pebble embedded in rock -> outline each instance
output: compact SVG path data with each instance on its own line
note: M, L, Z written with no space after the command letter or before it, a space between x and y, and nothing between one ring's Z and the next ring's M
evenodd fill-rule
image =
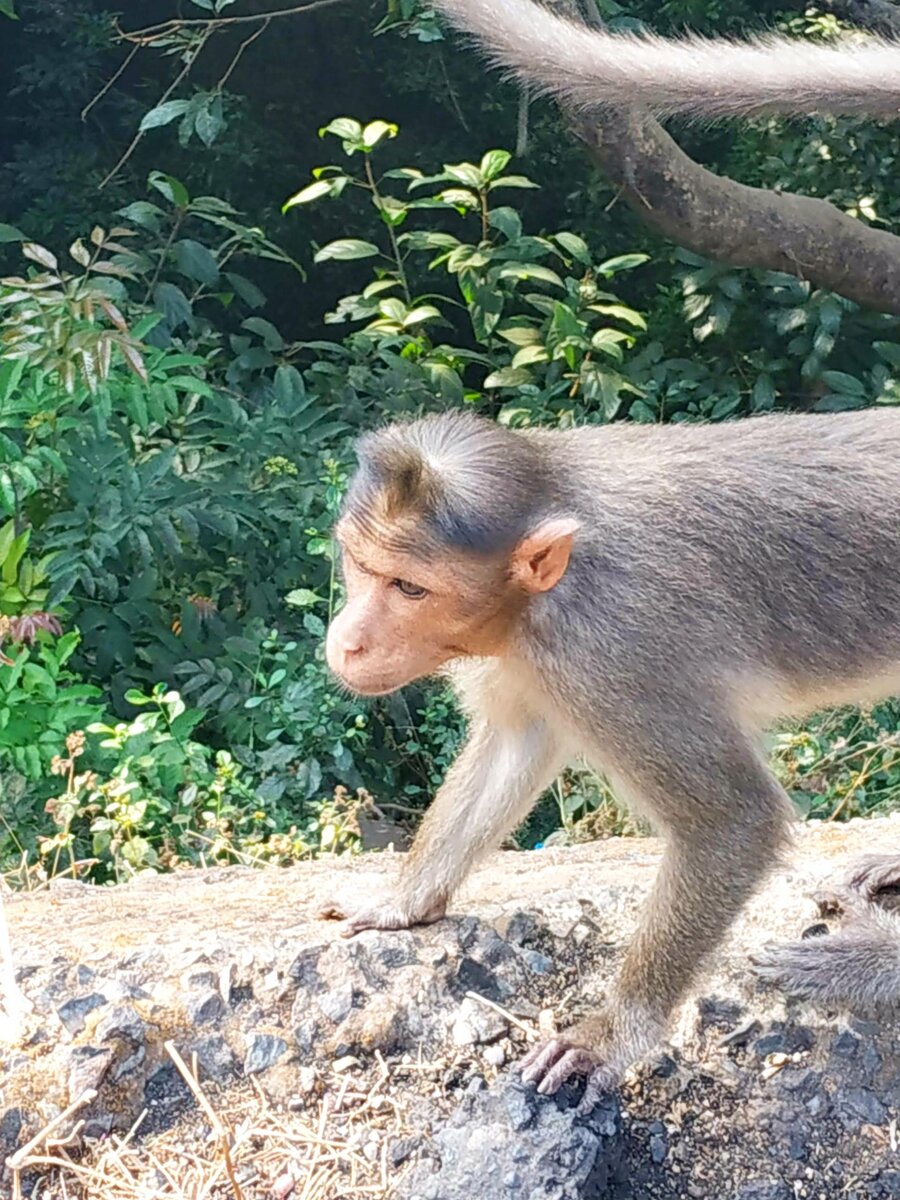
M248 1075L262 1072L273 1066L284 1054L288 1050L287 1043L281 1038L274 1035L257 1033L250 1036L247 1043L247 1052L244 1063L244 1074Z
M106 1003L106 998L102 993L95 992L81 997L74 998L65 1002L57 1008L57 1014L60 1020L69 1033L76 1036L85 1030L85 1018L87 1014Z

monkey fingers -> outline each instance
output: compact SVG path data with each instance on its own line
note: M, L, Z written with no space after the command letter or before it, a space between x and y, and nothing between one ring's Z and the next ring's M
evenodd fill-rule
M329 901L318 910L317 915L320 919L340 920L345 924L341 931L341 937L348 938L366 930L376 930L389 931L407 929L416 925L426 925L436 922L444 916L446 905L442 902L436 902L423 912L412 914L397 900L360 909L351 915L342 903Z
M578 1115L584 1115L591 1111L604 1092L608 1091L616 1082L615 1072L605 1065L600 1055L584 1046L576 1045L564 1038L554 1038L535 1047L525 1056L520 1066L523 1083L536 1083L538 1094L551 1095L573 1076L586 1076L587 1080L584 1094L577 1108Z

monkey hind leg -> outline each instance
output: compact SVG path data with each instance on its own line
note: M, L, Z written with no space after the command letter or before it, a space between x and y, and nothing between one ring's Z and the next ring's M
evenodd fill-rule
M845 1008L858 1012L870 1012L887 1007L900 1006L900 918L871 904L865 911L855 913L837 932L781 945L770 945L751 958L758 978L793 996L827 1006Z
M644 1056L663 1036L672 1010L682 999L701 964L717 945L777 859L788 835L789 803L749 739L711 713L704 723L703 754L684 756L691 733L670 721L671 743L663 739L664 721L651 723L657 740L642 742L639 730L628 730L634 756L632 764L618 763L615 773L644 809L665 822L669 831L668 846L636 933L605 1006L530 1052L523 1064L523 1080L536 1084L542 1094L554 1092L573 1074L589 1077L581 1111L589 1109L601 1092L616 1083L628 1066Z

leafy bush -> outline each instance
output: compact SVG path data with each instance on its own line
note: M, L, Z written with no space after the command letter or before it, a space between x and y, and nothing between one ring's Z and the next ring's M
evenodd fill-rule
M148 198L122 206L109 230L98 227L69 247L70 270L46 247L23 241L26 272L0 281L0 765L15 769L0 786L9 828L3 854L40 852L44 870L92 871L100 879L198 861L286 859L359 848L356 814L371 803L414 817L438 784L459 743L463 725L444 690L427 684L369 704L334 689L322 658L322 634L341 597L330 533L350 467L354 433L379 421L450 405L473 407L512 425L716 419L786 407L830 410L899 401L897 325L786 276L736 271L678 253L675 273L645 307L637 300L657 265L644 253L611 253L571 230L529 233L521 204L534 187L499 149L428 175L416 167L377 168L398 134L396 125L339 118L320 131L341 144L342 160L323 167L284 206L291 223L317 205L362 199L376 215L314 250L317 267L349 288L324 320L335 336L291 343L262 312L267 298L254 278L260 261L301 276L295 260L223 199L191 195L182 181L154 171ZM778 740L775 759L793 793L820 787L809 815L840 816L896 803L892 758L898 710L889 704L867 714L827 716ZM632 829L603 780L579 770L565 774L521 834L526 842ZM56 832L45 835L47 801Z

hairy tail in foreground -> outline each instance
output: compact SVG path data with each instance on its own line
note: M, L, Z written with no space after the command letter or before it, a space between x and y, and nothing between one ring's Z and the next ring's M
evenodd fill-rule
M827 1005L864 1012L900 1006L900 852L883 855L870 855L855 864L841 886L821 892L817 898L821 915L840 918L840 927L833 933L764 949L753 960L759 977L793 995Z
M900 41L873 38L836 45L824 45L767 35L745 43L691 36L671 41L654 35L614 34L565 19L532 0L435 0L435 6L456 29L474 36L485 49L491 62L538 90L549 93L581 109L638 104L657 114L707 119L780 113L791 115L822 113L900 118Z

